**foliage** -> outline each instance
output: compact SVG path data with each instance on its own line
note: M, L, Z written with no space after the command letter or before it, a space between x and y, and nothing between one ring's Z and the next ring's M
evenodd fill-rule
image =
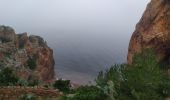
M37 78L36 76L30 75L27 80L28 86L36 86L41 85L42 81Z
M34 54L33 56L29 56L27 63L29 68L32 70L34 70L36 67L36 56Z
M43 87L48 88L53 88L53 84L51 83L47 83L43 85Z
M13 53L7 52L3 53L6 55L4 56L10 58L12 54Z
M78 88L76 93L75 96L71 99L74 100L104 100L105 98L105 96L102 90L95 86L83 86L79 88Z
M23 86L28 86L28 84L29 84L27 80L19 79L17 83L18 85Z
M22 95L19 99L20 100L37 100L37 97L32 94L26 94Z
M28 81L28 86L37 86L41 83L40 80L30 80L32 81Z
M156 57L152 49L144 49L141 53L137 54L134 55L132 64L130 65L115 65L105 72L100 72L96 80L97 85L102 89L107 96L107 99L110 100L163 100L165 97L170 95L170 79L166 72L160 69L160 67L158 63L157 62Z
M127 65L116 65L112 66L109 70L106 70L105 74L103 71L99 72L98 76L97 77L96 82L98 86L103 87L107 85L108 83L107 82L111 80L112 81L115 83L115 87L119 87L120 81L122 80L121 77L122 79L121 70Z
M4 65L4 61L2 60L0 60L0 69L3 69L5 64Z
M107 95L104 95L103 91L99 88L95 86L83 86L79 87L79 88L75 90L75 93L70 95L71 94L67 95L63 96L64 97L57 98L57 100L105 100L106 96Z
M64 96L58 97L57 96L56 100L74 100L72 98L65 95Z
M136 54L134 55L132 64L128 65L127 64L115 65L113 66L109 69L105 71L101 71L97 77L96 80L96 86L82 86L78 88L71 92L71 87L70 80L63 80L61 79L54 82L54 84L46 84L45 87L49 88L53 86L55 88L65 93L66 94L62 97L57 98L57 100L163 100L167 97L170 96L170 78L167 72L161 68L162 66L157 61L154 51L150 49L145 49L140 52L142 53ZM35 78L37 77L30 76L27 81L25 80L19 80L17 76L15 74L12 69L8 68L5 68L0 71L0 86L18 85L16 84L18 84L22 86L32 86L39 85L40 81ZM31 94L26 94L22 96L21 95L20 100L36 100L35 96Z
M16 75L12 69L7 67L7 68L2 69L0 72L0 86L5 86L16 85L19 79Z
M53 85L54 88L58 89L63 92L65 92L65 93L70 91L71 83L70 85L70 80L66 80L58 79L60 80L56 80Z

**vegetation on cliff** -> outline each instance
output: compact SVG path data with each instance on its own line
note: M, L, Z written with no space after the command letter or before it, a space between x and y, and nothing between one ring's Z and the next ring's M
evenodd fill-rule
M53 83L49 83L52 84L48 86L44 85L47 88L59 89L61 91L65 93L65 96L56 99L63 100L126 100L159 100L163 100L167 97L170 96L170 77L168 74L167 70L163 69L162 64L160 64L157 60L154 50L150 49L143 49L142 52L134 55L132 64L128 65L128 64L115 65L113 66L109 69L105 71L101 71L96 79L96 85L92 86L82 86L76 89L72 89L71 86L70 81L66 80L58 80ZM39 80L34 80L30 77L28 81L20 79L19 79L12 69L4 67L5 68L0 71L0 85L3 86L28 86L26 87L33 86L38 86L40 82ZM28 96L29 95L26 95L21 98L24 98Z
M60 97L55 97L59 100L164 100L165 98L170 96L170 77L167 71L163 69L162 68L161 64L157 62L156 56L153 50L151 49L144 49L142 52L134 55L132 64L128 65L128 64L115 65L113 66L109 69L105 71L101 71L97 77L96 80L96 85L90 86L82 86L76 89L71 89L71 85L69 80L57 80L53 83L48 84L44 85L44 88L49 88L58 89L63 92L64 92L64 96ZM30 81L25 81L18 78L15 73L13 73L12 69L6 68L5 69L0 71L0 80L1 86L15 86L20 85L29 87L30 86L38 86L37 80L34 85L30 85ZM27 95L28 94L21 96L21 98L25 98L29 97L29 94Z
M157 61L155 53L153 53L153 51L149 49L145 49L139 54L135 54L133 58L133 61L131 65L116 65L112 67L104 73L105 72L100 72L100 73L96 81L98 86L105 90L109 91L113 91L111 92L107 92L108 97L112 98L111 100L114 98L116 100L145 100L164 100L164 98L170 95L169 86L170 88L170 77L166 71L161 69L161 67ZM111 81L113 87L108 89L106 88L110 86L109 85L108 82Z
M17 85L17 84L19 80L18 76L17 76L13 70L7 67L7 68L2 69L0 72L0 86L4 86Z
M77 89L73 92L74 95L70 97L71 96L67 95L60 100L163 100L167 97L170 96L170 76L169 76L167 71L163 70L161 65L157 62L156 56L153 50L149 49L144 49L141 53L137 54L134 55L132 64L128 65L124 64L120 65L115 65L113 66L109 69L105 71L106 72L101 71L96 79L96 85L94 86L83 86Z
M14 29L10 27L6 26L0 25L0 92L0 98L1 100L5 98L5 100L7 100L10 98L4 96L4 94L9 96L9 97L14 94L18 96L24 94L22 98L29 97L30 97L30 95L26 95L23 93L25 93L30 92L23 89L24 88L28 87L28 89L31 87L36 87L44 85L46 81L50 81L54 80L55 75L54 74L54 63L53 52L52 50L43 39L39 36L32 35L30 36L29 37L27 33L17 34L16 34ZM37 94L41 95L41 92L44 91L46 92L44 88L43 89L39 91L38 89L34 91L35 93L38 92ZM50 91L55 94L56 92L54 88L53 87ZM17 91L11 91L14 89L19 90ZM4 92L4 88L8 91L6 92L5 90ZM15 93L15 92L19 92L20 94ZM31 100L33 99L29 99L27 100ZM28 99L23 99L26 100Z
M43 39L39 36L32 35L30 36L29 37L27 33L17 34L16 34L14 29L10 27L6 26L0 26L0 69L6 68L7 67L13 69L18 76L23 79L27 80L31 77L35 77L33 78L37 80L46 81L53 80L55 76L54 73L54 63L53 52L52 50Z

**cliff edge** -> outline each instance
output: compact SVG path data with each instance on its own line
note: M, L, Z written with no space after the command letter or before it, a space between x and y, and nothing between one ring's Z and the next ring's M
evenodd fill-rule
M127 59L129 64L132 62L132 58L134 54L139 52L144 48L153 48L155 51L157 55L158 61L163 62L170 62L170 0L151 0L151 1L148 5L141 19L137 25L136 24L136 29L132 35L129 46L128 55Z

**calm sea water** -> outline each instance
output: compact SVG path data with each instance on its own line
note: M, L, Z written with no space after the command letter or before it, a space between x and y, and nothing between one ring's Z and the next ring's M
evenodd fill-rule
M103 37L102 33L95 34L91 33L87 33L83 31L85 35L77 36L69 36L67 39L65 36L61 37L56 36L54 41L51 37L49 44L54 50L54 54L56 65L56 70L57 76L67 79L71 79L73 81L77 83L86 84L84 83L89 83L89 81L93 81L97 75L99 71L107 69L112 65L116 63L122 63L126 62L126 57L127 53L128 43L130 36L128 36L125 40L125 38L118 35L113 36L112 34L106 33ZM87 35L87 34L91 34L92 35Z

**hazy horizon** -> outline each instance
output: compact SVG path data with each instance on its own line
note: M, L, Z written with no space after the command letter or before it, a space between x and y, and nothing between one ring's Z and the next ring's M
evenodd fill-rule
M48 44L54 51L54 56L56 64L55 67L57 76L73 80L75 82L80 79L83 83L87 82L95 77L99 71L108 68L113 64L118 63L125 63L128 47L129 41L136 24L140 19L145 9L147 4L151 0L127 0L123 1L117 0L11 0L0 0L0 10L1 14L0 19L1 25L5 25L13 27L16 31L16 33L20 33L27 32L30 34L40 35L42 37L46 40Z

